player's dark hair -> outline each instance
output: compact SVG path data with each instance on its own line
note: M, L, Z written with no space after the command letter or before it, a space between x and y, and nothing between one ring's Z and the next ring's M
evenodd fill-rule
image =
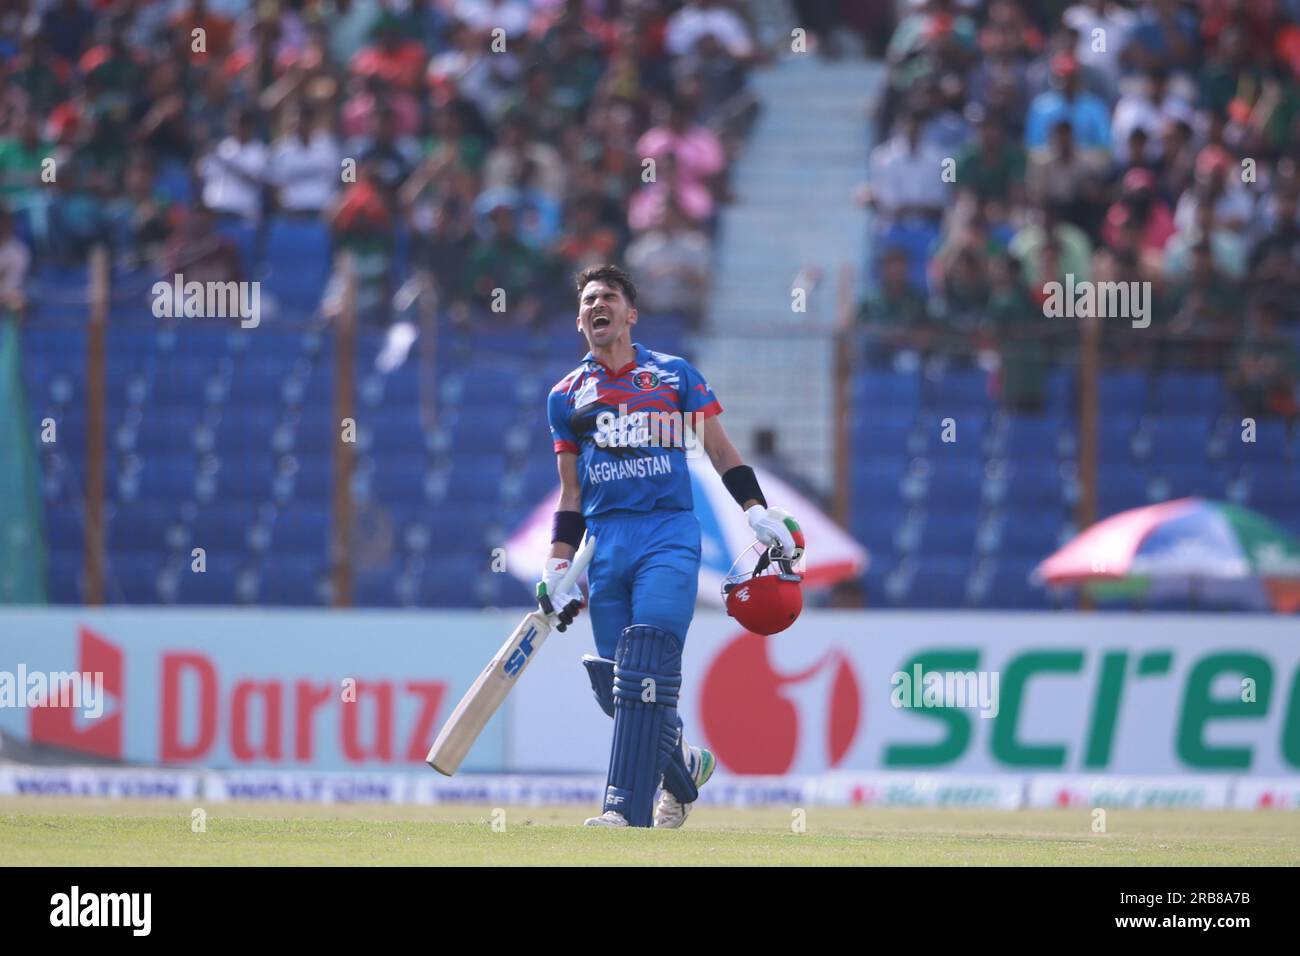
M615 265L608 264L589 267L576 275L575 280L576 291L580 302L583 289L591 281L602 281L619 287L630 306L635 307L637 294L636 288L630 276L622 269Z

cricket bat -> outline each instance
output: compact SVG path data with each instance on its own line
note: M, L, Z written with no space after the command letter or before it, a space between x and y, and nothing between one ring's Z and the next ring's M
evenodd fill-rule
M432 768L449 777L453 775L487 723L496 712L532 658L547 638L556 622L556 616L546 614L540 609L528 613L465 694L442 728L425 759ZM588 535L555 590L562 593L572 588L592 560L595 541Z

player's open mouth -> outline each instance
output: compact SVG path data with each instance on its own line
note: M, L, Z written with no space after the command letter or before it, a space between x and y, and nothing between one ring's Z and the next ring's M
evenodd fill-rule
M611 321L608 315L601 314L592 318L592 326L593 330L604 328L609 326Z

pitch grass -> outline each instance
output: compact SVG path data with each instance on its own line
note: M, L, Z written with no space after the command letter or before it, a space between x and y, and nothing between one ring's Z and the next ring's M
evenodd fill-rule
M479 806L383 806L256 803L206 805L206 833L191 832L191 806L174 802L17 797L0 799L0 865L607 865L742 865L1089 866L1300 865L1300 813L1107 810L1106 833L1093 833L1090 809L1001 811L834 808L807 807L805 832L794 833L795 816L790 809L697 809L678 831L584 829L582 819L596 811L586 807L505 807L503 832L493 831L493 809Z

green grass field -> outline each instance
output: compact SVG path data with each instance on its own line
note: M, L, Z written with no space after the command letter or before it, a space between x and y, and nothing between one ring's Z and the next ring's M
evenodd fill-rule
M589 807L504 807L504 830L494 831L492 809L481 807L353 806L277 804L213 804L206 807L206 832L191 832L191 806L163 801L112 801L28 797L0 799L0 845L6 865L666 865L1027 865L1031 866L1130 865L1300 865L1300 813L1109 810L1106 833L1094 833L1089 810L1000 811L807 808L805 832L794 833L790 810L698 808L681 831L610 830L581 827Z

